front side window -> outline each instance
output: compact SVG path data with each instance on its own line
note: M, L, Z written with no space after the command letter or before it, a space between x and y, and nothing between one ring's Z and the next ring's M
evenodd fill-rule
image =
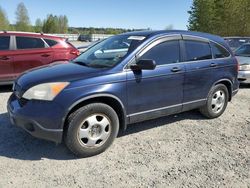
M184 41L186 52L186 61L194 61L203 60L212 59L212 55L211 50L209 43L205 42L186 40L188 41Z
M177 40L173 41L169 41L161 43L155 46L148 51L144 54L142 55L140 59L147 59L154 60L156 63L156 65L160 65L176 63L180 62L180 48L179 41Z
M122 35L116 35L118 36L111 37L103 41L102 41L91 47L81 55L75 59L74 58L73 63L82 64L80 65L96 68L108 68L113 67L118 64L128 55L133 51L143 42L146 37L144 36Z
M214 57L214 58L218 59L216 58L222 58L229 57L230 55L230 54L226 49L219 45L215 43L211 42L211 44L210 42L211 46Z
M9 47L10 43L10 36L0 36L0 50L9 50L9 49L10 45Z
M41 48L45 48L45 43L39 38L25 37L21 37L17 36L16 39L16 43L17 49L28 49Z

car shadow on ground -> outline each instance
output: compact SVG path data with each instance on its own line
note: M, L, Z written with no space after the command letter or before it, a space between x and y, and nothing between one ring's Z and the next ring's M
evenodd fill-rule
M39 139L33 137L23 130L19 128L12 125L9 120L7 112L0 115L0 156L22 160L42 160L43 158L59 160L69 160L78 159L62 144L56 145L55 143ZM205 119L196 111L191 111L193 112L188 112L166 117L155 119L157 120L152 120L131 125L129 125L126 131L119 134L118 138L136 133L150 129L162 126L185 119L194 119L198 120Z
M250 89L250 84L241 84L239 88L240 89Z
M7 85L1 86L0 84L0 93L3 93L12 92L12 85Z

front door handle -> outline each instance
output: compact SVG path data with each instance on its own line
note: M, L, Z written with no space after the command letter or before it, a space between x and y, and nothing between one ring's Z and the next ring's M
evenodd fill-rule
M216 63L212 63L211 62L210 67L217 67L217 64Z
M2 56L1 55L0 60L8 60L11 59L7 56Z
M51 55L47 54L43 54L40 56L45 57L49 57Z
M182 70L178 67L174 67L170 70L173 72L178 72Z

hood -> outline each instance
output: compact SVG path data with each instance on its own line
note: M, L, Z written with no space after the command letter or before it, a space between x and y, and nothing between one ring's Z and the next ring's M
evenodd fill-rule
M240 65L246 64L250 64L250 57L238 56L236 56L237 59Z
M93 77L104 73L102 72L108 69L102 69L92 68L80 65L73 63L59 63L61 64L56 63L41 68L33 69L24 73L17 79L16 84L17 84L23 89L29 89L29 88L42 83L55 82L62 82L66 81L69 82L81 79Z

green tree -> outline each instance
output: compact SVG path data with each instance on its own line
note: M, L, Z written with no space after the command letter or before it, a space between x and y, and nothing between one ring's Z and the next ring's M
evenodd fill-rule
M0 7L0 30L8 30L9 28L9 22L6 14L4 10Z
M59 33L67 33L68 31L68 19L66 15L60 15L58 19L58 27Z
M232 0L194 0L190 10L188 13L190 14L188 28L190 30L200 31L207 32L223 36L228 36L232 35L245 36L250 35L250 0L236 0L238 1Z
M43 24L42 20L39 18L38 18L35 23L35 27L34 28L35 32L42 32Z
M44 20L43 28L43 32L48 33L57 33L57 22L56 17L55 17L51 14L46 17L48 18Z
M31 29L30 20L28 15L28 11L24 4L25 3L22 3L18 4L16 12L16 30L21 31L31 31Z

